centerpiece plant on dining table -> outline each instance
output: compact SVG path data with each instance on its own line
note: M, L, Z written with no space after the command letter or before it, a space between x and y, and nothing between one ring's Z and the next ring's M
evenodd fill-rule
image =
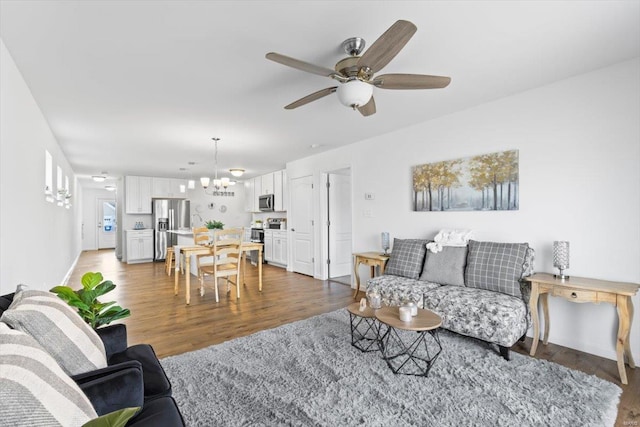
M205 223L205 225L206 227L211 230L212 229L217 229L222 230L224 226L224 225L221 221L211 220L210 220Z

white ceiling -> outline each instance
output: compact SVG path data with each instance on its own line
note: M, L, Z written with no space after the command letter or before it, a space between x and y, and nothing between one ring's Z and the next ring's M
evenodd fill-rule
M214 165L212 136L219 138L219 170L242 166L249 177L285 167L286 162L381 134L628 59L640 56L640 3L636 1L340 1L12 1L0 0L0 34L74 170L81 178L107 171L110 176L130 174L172 177L210 175ZM375 89L377 113L369 118L340 105L335 94L294 110L283 110L283 106L315 91L334 85L336 81L292 69L264 59L270 50L330 68L345 55L339 46L347 37L362 36L369 46L397 19L411 20L419 30L382 73L412 73L451 76L452 82L446 89L404 91Z

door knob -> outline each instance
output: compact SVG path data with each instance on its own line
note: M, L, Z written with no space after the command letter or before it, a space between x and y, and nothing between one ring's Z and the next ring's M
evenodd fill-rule
M291 231L294 232L295 232L295 229L292 228Z

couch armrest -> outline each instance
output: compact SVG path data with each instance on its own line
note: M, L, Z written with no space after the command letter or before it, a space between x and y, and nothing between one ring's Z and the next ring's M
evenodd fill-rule
M129 361L104 368L77 375L71 377L79 386L91 402L99 416L128 407L142 407L144 403L144 386L142 366L138 361Z
M126 325L122 324L115 324L96 329L97 333L103 342L106 352L107 359L109 359L112 355L126 350L128 346L127 341L127 334Z

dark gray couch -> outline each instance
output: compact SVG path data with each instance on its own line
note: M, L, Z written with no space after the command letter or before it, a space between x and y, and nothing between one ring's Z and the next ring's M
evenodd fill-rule
M141 407L140 412L128 421L127 426L143 427L148 426L184 426L184 421L175 401L171 396L171 385L151 346L144 344L128 347L126 327L123 323L103 327L96 330L104 344L108 363L107 367L76 375L71 377L89 399L98 415L102 415L128 407ZM14 294L0 296L0 318L12 303Z

